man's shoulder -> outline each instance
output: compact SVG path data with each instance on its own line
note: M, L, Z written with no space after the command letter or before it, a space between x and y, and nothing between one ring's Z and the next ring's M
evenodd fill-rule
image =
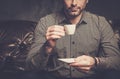
M87 16L92 18L96 20L103 19L105 19L105 17L101 15L96 14L88 11L85 12L85 13Z
M60 13L56 12L52 13L51 13L44 16L39 19L55 19L56 17L60 17Z
M86 12L86 16L91 19L88 20L90 21L95 24L96 24L99 29L102 29L106 27L110 26L109 21L110 20L105 17L94 13Z

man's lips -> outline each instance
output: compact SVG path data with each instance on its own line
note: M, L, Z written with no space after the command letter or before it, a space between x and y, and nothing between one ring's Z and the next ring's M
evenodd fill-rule
M71 13L72 12L74 12L78 11L79 8L77 7L74 7L70 8Z

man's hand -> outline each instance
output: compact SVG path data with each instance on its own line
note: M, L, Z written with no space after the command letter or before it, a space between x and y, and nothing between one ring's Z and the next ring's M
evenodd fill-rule
M65 36L65 31L63 26L58 25L54 25L49 27L48 28L46 33L46 37L48 44L49 42L49 46L47 47L45 48L47 48L47 52L51 52L52 51L52 47L54 47L56 43L56 40L62 37L63 36Z
M83 56L80 56L76 58L75 57L75 62L70 64L70 66L74 67L81 71L87 72L95 65L95 61L93 57L85 55L81 55Z
M48 28L46 34L46 39L48 40L62 38L60 37L65 36L65 31L63 26L58 25L54 25L49 27Z

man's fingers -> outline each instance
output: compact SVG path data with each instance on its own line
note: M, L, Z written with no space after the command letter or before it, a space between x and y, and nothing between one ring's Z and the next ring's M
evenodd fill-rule
M76 65L78 64L74 65L76 64L72 65L70 63L70 66L75 67L89 67L91 65Z
M59 36L65 36L65 33L64 32L60 32L52 31L54 32L50 32L46 33L46 36L58 35Z
M91 68L76 68L77 70L85 73L89 72Z
M89 71L91 68L92 67L77 67L81 70Z
M56 35L52 35L46 38L48 39L46 40L55 39L61 38L61 36Z
M64 26L63 28L63 26L55 25L53 26L48 27L46 34L46 36L47 40L52 39L57 39L63 37L61 36L65 36Z
M77 67L87 67L92 66L88 63L89 64L86 63L82 64L84 63L80 63L74 62L76 63L71 63L70 66Z
M48 28L47 32L51 32L55 31L60 32L64 32L64 27L63 26L53 25L55 26L48 27Z

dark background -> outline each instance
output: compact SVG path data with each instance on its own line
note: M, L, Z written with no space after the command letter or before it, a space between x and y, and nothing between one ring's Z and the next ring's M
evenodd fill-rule
M38 21L40 17L41 17L47 14L52 12L53 11L58 11L56 10L62 6L58 1L61 1L59 0L0 0L0 20L23 20L34 21ZM87 10L88 10L94 13L96 13L100 15L104 16L109 19L120 19L120 0L89 0L89 5L88 3Z

